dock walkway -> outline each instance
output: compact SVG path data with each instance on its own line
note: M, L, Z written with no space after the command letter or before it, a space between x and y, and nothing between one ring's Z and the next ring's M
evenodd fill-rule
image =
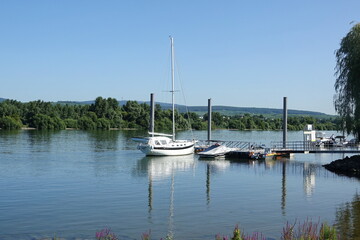
M282 140L278 142L271 142L271 151L275 153L360 153L360 149L359 145L353 145L335 146L327 145L323 146L319 146L315 143L317 142L307 141L287 141L284 148Z
M262 158L269 155L274 154L281 156L286 156L290 154L297 153L349 153L360 154L360 145L334 146L318 146L316 142L308 141L287 141L284 148L283 141L273 142L270 143L270 147L266 147L262 144L252 142L236 141L214 141L216 140L210 142L206 141L202 141L198 142L197 153L216 143L220 144L228 148L234 149L231 151L227 151L222 154L229 157L244 158Z

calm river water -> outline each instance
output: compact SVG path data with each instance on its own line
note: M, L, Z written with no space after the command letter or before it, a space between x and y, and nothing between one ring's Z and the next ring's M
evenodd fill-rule
M229 235L237 224L248 233L261 232L270 239L279 239L285 223L311 219L316 222L320 220L339 225L349 233L358 234L360 211L357 193L360 187L359 179L336 175L324 169L321 165L343 157L343 154L297 154L290 159L258 161L231 161L227 160L209 161L199 160L196 155L183 157L146 157L136 149L136 145L130 138L143 133L132 131L111 131L91 132L66 130L57 132L26 131L12 132L0 131L0 239L41 239L55 236L66 239L94 239L96 231L108 226L121 239L141 239L141 234L150 230L152 239L164 238L168 234L177 239L214 239L215 234ZM253 141L269 145L271 141L281 141L283 132L217 130L213 132L213 139ZM288 140L302 140L302 132L288 132ZM198 139L206 139L206 131L195 131L193 136ZM179 137L192 137L189 132L182 132Z

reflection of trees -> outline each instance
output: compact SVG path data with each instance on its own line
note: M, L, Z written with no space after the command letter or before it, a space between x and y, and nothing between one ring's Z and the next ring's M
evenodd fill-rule
M90 142L92 143L94 148L93 148L95 152L107 151L108 150L117 150L118 144L119 131L87 131L88 134Z
M59 133L59 131L26 131L29 141L30 145L33 146L37 145L50 144L51 142L51 138L54 133Z
M359 194L356 193L354 197L352 202L343 204L343 205L339 207L336 211L336 223L337 229L340 235L342 240L353 240L360 239L360 198Z

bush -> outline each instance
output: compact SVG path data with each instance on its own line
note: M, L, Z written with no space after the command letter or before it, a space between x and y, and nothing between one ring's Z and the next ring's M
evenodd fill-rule
M65 124L63 120L62 120L58 117L51 117L47 115L43 114L36 114L33 119L33 127L34 127L40 130L44 130L49 129L53 130L54 129L58 130L65 129Z
M106 120L108 119L103 118L99 118L96 123L97 127L97 129L105 130L109 130L110 128L110 121Z
M10 130L21 129L22 125L21 121L19 119L15 119L15 118L9 116L5 116L0 118L0 128L3 129Z
M95 130L96 128L96 124L91 118L84 116L79 119L78 124L79 128L83 130Z
M78 128L78 121L74 119L65 119L64 121L66 128L76 128L74 129Z

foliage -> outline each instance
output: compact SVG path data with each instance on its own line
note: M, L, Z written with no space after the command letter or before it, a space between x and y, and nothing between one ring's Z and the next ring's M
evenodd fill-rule
M342 237L341 239L349 240L352 239L360 239L360 227L359 229L360 223L360 196L357 192L350 203L348 202L344 204L340 205L336 211L336 221L335 221L339 233Z
M233 238L232 236L231 240L242 240L241 236L241 232L238 226L239 225L237 225L234 230L233 233Z
M119 128L148 129L150 118L150 108L147 104L134 101L129 101L121 107L115 98L106 98L98 97L93 104L85 105L63 104L55 104L38 100L26 103L22 103L14 100L7 100L0 103L0 127L4 129L15 129L19 128L23 125L40 129L59 129L70 128L88 130L107 130L111 128ZM281 118L266 117L263 115L251 115L247 113L242 115L229 116L223 115L218 112L212 112L212 125L213 129L260 130L279 130L283 127ZM309 116L288 117L288 130L302 130L306 124L313 124L316 130L335 130L342 123L336 119L320 119ZM176 127L177 130L184 130L188 129L203 130L207 129L207 122L208 118L207 114L200 116L194 112L182 113L175 111ZM155 108L155 131L171 131L172 125L172 112L168 109L164 111L158 103Z
M347 239L346 237L342 237L338 236L335 227L330 226L325 222L321 224L321 226L319 222L313 222L309 220L305 220L301 225L296 222L292 224L287 223L283 230L281 238L283 240L338 240ZM266 237L260 233L256 232L250 235L244 235L239 228L237 224L233 231L232 237L230 238L227 236L222 236L218 233L215 237L215 240L266 240ZM117 236L112 232L110 228L105 228L95 233L95 238L98 240L118 240ZM151 230L140 235L142 240L151 240ZM175 238L170 234L165 237L165 240L172 240ZM359 239L355 237L349 239ZM56 237L53 238L56 239Z
M291 224L287 223L285 227L284 226L283 231L281 239L284 240L337 240L339 239L335 228L330 226L326 223L322 223L319 230L319 222L313 222L309 220L305 220L302 224L296 224L298 223Z
M47 115L43 114L36 114L33 118L33 126L38 129L42 130L47 129L53 129L58 130L65 129L65 122L58 117L51 117Z
M340 47L336 52L337 63L336 66L336 72L337 78L335 84L336 96L335 94L334 101L335 109L341 117L342 123L341 127L349 133L353 133L356 137L360 137L360 23L354 25L347 35L341 40Z
M87 116L85 116L81 117L78 121L78 125L80 129L87 130L95 130L96 128L96 124L91 118Z
M98 240L118 240L117 236L113 233L112 234L111 229L107 228L104 229L103 228L100 232L96 232L95 237Z
M149 229L149 232L143 233L141 239L144 240L151 240L151 232Z
M96 128L98 129L105 130L109 130L110 128L110 121L104 118L99 118L96 123Z
M19 118L18 117L4 116L5 117L0 117L0 127L1 129L12 130L20 129L22 126L22 124Z
M74 129L78 128L78 121L74 119L70 119L68 118L64 120L64 121L66 128L74 128Z
M260 233L258 233L256 232L250 235L245 235L243 232L242 234L237 224L233 231L233 235L231 238L231 240L266 240L266 238ZM220 236L218 233L215 237L215 240L229 240L229 237L227 236Z

